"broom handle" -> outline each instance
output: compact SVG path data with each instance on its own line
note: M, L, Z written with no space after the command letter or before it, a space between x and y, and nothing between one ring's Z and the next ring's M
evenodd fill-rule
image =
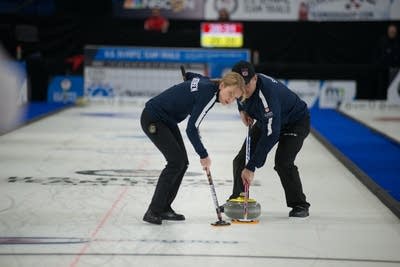
M208 169L207 168L206 172L208 180L210 187L211 193L215 207L217 215L218 220L221 221L222 221L222 217L220 209L218 202L216 191L213 182L210 170Z
M246 140L246 151L245 162L245 166L246 166L250 159L250 147L251 139L250 135L251 125L249 125L248 128ZM244 186L245 188L244 207L244 219L247 220L248 212L248 208L249 190L249 186L251 186L247 183L246 182Z

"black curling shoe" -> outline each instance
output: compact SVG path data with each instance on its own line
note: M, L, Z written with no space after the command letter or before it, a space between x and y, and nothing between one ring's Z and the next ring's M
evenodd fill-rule
M161 219L166 220L178 221L182 221L185 220L185 216L181 214L177 214L176 212L171 209L171 210L166 211L161 213L160 215Z
M162 223L162 217L159 215L155 213L149 209L148 209L143 218L143 220L149 223L154 224L161 225Z
M304 218L309 216L309 209L308 207L300 206L295 206L289 213L289 217L291 217Z

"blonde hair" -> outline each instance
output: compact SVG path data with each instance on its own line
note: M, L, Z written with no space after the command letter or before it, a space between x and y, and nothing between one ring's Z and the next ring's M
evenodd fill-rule
M225 86L234 86L239 88L242 93L242 100L246 99L245 82L243 78L240 74L230 71L232 72L228 72L221 78L220 82L223 82Z

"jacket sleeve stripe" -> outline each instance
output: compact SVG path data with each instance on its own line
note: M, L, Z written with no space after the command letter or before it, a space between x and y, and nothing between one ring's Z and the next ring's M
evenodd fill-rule
M267 130L267 136L270 136L272 133L272 120L274 119L270 118L268 119Z
M207 113L210 108L212 107L216 100L216 96L215 94L212 98L204 108L201 113L197 119L195 123L195 127L198 128L201 122Z
M269 107L265 97L260 89L259 94L259 96L263 104L265 111L266 113ZM267 127L267 136L270 136L272 133L272 122L273 118L269 118L268 120Z

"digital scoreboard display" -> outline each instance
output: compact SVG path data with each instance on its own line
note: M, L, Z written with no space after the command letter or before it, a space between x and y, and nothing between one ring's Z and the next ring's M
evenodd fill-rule
M201 47L216 48L239 48L243 46L243 23L227 22L202 22L201 25Z

